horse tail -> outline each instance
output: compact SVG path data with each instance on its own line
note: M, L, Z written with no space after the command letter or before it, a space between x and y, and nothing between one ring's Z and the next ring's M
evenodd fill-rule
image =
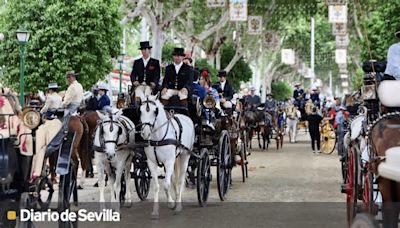
M83 170L87 170L90 165L91 157L90 153L89 152L89 128L87 122L82 118L80 118L80 120L83 126L83 132L80 144L79 152L80 150L80 156L82 168Z

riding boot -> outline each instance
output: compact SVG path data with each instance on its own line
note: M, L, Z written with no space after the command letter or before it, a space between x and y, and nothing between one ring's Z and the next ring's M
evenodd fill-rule
M186 99L182 99L184 100L180 100L179 104L184 107L187 107L188 105L188 100Z
M169 100L167 100L160 98L160 102L165 106L168 106L169 104Z

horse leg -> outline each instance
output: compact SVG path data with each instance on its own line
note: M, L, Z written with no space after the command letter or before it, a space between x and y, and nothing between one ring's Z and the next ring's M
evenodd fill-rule
M257 135L259 147L261 150L262 146L260 142L260 131L262 130L258 131L257 130ZM264 147L263 149L265 149Z
M170 159L172 160L169 160L164 163L165 171L164 192L165 190L166 197L168 201L168 206L170 209L174 209L175 207L175 202L171 195L171 182L174 170L174 167L175 159Z
M130 173L132 162L132 158L133 158L129 151L128 150L129 156L126 162L125 166L125 170L124 177L126 185L126 199L125 203L128 205L131 205L132 201L131 188L131 173Z
M180 156L178 159L178 167L177 167L179 171L178 183L176 183L176 187L179 188L177 194L176 201L176 205L175 212L178 213L181 211L182 211L182 197L185 186L185 174L188 164L190 156L190 155L189 151L184 151Z
M149 159L148 158L147 163L152 177L152 181L154 197L153 212L152 210L151 217L153 219L158 219L159 217L159 206L158 201L159 203L159 188L158 177L157 172L158 174L157 166L154 162Z
M97 169L98 175L98 182L100 197L99 201L102 207L104 207L105 199L104 195L105 185L105 175L104 164L103 160L104 154L96 152L95 156L96 158Z
M115 182L113 183L114 187L114 193L112 193L114 197L114 209L117 211L119 211L120 207L120 202L119 200L121 188L121 180L123 172L125 167L125 163L122 161L125 161L125 158L124 160L119 162L115 171L116 173L115 178Z

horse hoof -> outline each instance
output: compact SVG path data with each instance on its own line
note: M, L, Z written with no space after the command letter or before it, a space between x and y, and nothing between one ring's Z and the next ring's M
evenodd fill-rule
M154 220L158 220L159 218L159 214L157 213L152 213L151 215L151 219Z
M182 205L181 204L177 204L177 205L174 211L174 215L177 215L181 213L182 209Z
M93 186L94 187L99 187L99 185L97 181Z
M131 208L132 206L132 202L130 201L125 201L123 205L122 206L127 208Z
M176 208L176 206L177 206L175 202L169 202L168 204L168 208L172 210Z
M78 185L77 189L80 190L82 190L84 188L80 185Z

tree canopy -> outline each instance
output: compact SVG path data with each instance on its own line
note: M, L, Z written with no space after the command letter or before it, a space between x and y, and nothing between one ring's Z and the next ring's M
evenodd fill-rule
M0 31L4 31L7 39L0 43L0 65L5 66L3 80L12 87L17 88L18 82L19 62L19 53L18 42L14 37L17 30L22 27L31 32L31 37L27 45L26 68L25 82L27 91L43 90L49 82L58 82L64 89L66 85L65 72L71 69L81 73L79 80L85 88L88 88L107 75L112 70L112 58L117 56L120 52L121 28L119 24L120 19L119 12L119 0L80 0L72 1L50 0L42 1L9 1L6 9L1 16L5 20L0 25Z

